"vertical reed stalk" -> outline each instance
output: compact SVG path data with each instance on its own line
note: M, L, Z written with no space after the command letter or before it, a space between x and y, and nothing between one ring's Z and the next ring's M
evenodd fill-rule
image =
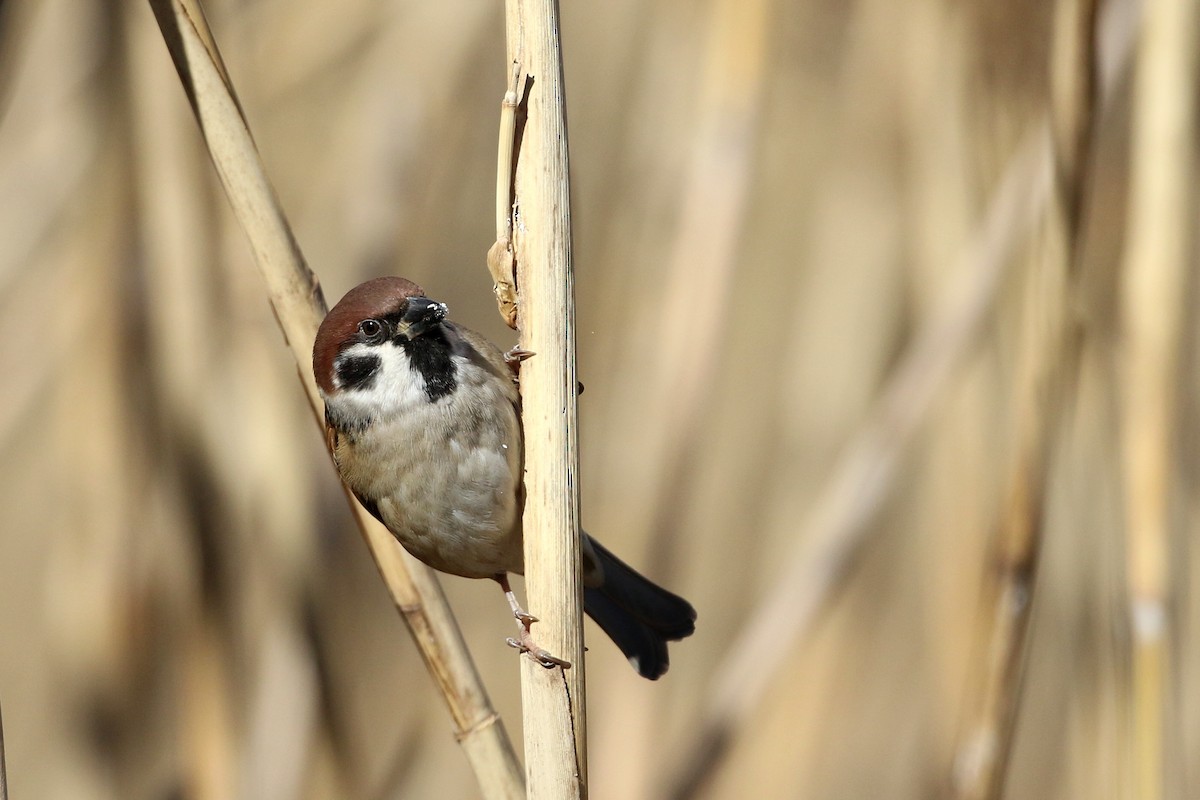
M1069 408L1081 345L1071 320L1072 280L1079 257L1081 205L1096 106L1097 82L1096 26L1098 9L1095 0L1063 0L1057 5L1053 66L1054 98L1052 112L1056 165L1056 206L1049 225L1047 251L1035 266L1025 293L1026 312L1022 321L1020 357L1016 378L1016 457L1007 482L1008 497L1000 516L986 595L987 641L978 658L954 775L954 795L963 800L996 799L1003 795L1019 706L1033 600L1044 529L1044 510L1053 440Z
M1170 508L1180 344L1195 208L1192 184L1194 180L1196 33L1200 17L1196 0L1151 0L1146 4L1134 85L1128 239L1121 310L1123 323L1122 426L1126 515L1128 600L1132 630L1131 747L1133 794L1138 800L1157 800L1165 795L1164 709L1168 700L1170 570L1169 565Z
M311 345L326 308L315 277L306 265L269 182L214 41L197 0L149 0L233 210L248 237L278 322L297 363L299 375L315 417L321 419L321 406L311 369ZM403 554L391 535L357 504L352 503L357 521L380 572L450 710L458 738L472 766L483 795L489 798L516 798L524 795L518 761L501 723L492 706L432 571Z
M522 365L521 388L526 461L524 527L527 608L543 620L536 632L542 646L574 665L568 670L547 670L528 659L521 659L527 785L530 798L579 798L587 795L585 693L580 565L574 288L571 242L568 149L558 6L557 0L510 0L506 3L507 49L510 64L519 65L527 74L526 116L515 172L513 244L517 267L518 311L521 347L537 354Z

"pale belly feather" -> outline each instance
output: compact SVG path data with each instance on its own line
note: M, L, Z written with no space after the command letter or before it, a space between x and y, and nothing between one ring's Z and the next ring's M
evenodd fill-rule
M362 433L341 438L336 455L345 481L357 494L374 499L384 523L413 556L440 571L472 578L492 577L500 573L523 571L518 492L521 457L515 409L503 398L476 397L475 402L465 401L461 392L439 402L414 405L388 420L378 420Z

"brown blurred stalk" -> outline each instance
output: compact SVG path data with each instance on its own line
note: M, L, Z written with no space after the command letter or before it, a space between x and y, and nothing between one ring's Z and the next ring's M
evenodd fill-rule
M162 48L154 31L145 29L144 9L129 4L123 8L131 99L131 125L135 150L139 231L151 268L145 272L148 294L156 299L147 308L153 333L148 339L155 374L163 376L158 385L172 414L171 429L181 438L202 442L206 380L211 380L211 349L216 346L210 332L217 323L209 305L204 302L203 280L208 277L219 232L206 212L206 165L196 157L194 134L187 119L175 113L177 78L161 68ZM237 741L229 659L222 649L217 622L209 609L200 609L188 619L181 682L181 770L189 799L214 800L235 794Z
M665 274L659 338L656 343L659 386L656 393L670 404L651 440L643 444L642 456L658 466L651 475L656 483L648 492L657 508L652 525L656 566L674 562L680 548L683 496L696 461L696 444L704 438L699 432L721 361L712 355L719 351L732 319L728 299L736 293L735 277L739 259L738 247L744 227L760 129L760 109L767 73L772 5L769 0L719 0L711 4L697 114L680 202L680 217Z
M1145 9L1134 84L1128 241L1121 306L1123 328L1122 429L1127 537L1127 574L1132 636L1132 796L1148 800L1165 796L1164 708L1168 701L1170 500L1183 308L1195 221L1194 182L1196 33L1200 18L1195 0L1149 0Z
M1002 508L985 595L986 643L979 654L970 681L974 687L967 699L968 712L958 746L954 777L954 797L973 800L1002 797L1020 700L1025 653L1044 528L1044 511L1052 443L1065 419L1074 388L1081 343L1070 313L1075 268L1079 261L1081 206L1095 115L1097 87L1096 41L1097 3L1093 0L1063 0L1056 8L1053 72L1054 96L1052 116L1056 165L1055 207L1047 233L1047 251L1036 266L1026 289L1014 407L1018 408L1015 463L1007 480L1008 500Z
M321 405L309 364L311 342L326 309L318 283L304 261L266 175L227 74L199 5L193 0L149 0L234 211L249 238L278 321L297 364L299 375L316 418L321 419ZM502 725L492 706L432 571L404 555L389 534L356 503L352 503L358 523L379 570L451 712L457 734L485 797L512 798L524 796L519 764Z
M522 692L528 796L551 799L587 797L586 714L580 547L574 279L571 248L570 197L565 98L557 0L510 0L506 5L508 63L517 65L527 73L526 119L517 156L514 190L517 223L512 228L519 294L520 347L537 354L523 363L520 375L525 448L526 498L523 521L528 609L543 620L536 631L541 645L574 665L569 669L546 669L526 658L522 658Z
M772 0L719 0L707 4L704 36L697 73L699 97L688 135L688 152L678 193L679 220L674 226L663 272L662 300L653 337L653 371L633 379L647 381L645 417L656 421L639 440L637 456L647 474L641 493L649 512L630 511L635 530L644 518L650 544L646 562L651 574L666 578L688 561L688 549L705 546L687 529L689 499L702 459L698 458L708 437L703 429L720 379L722 349L737 316L732 299L742 290L737 281L762 131L762 109L772 52L771 24L777 13ZM661 786L664 779L657 760L650 756L663 732L664 711L673 698L658 685L640 684L628 690L637 693L616 722L623 733L608 754L625 765L620 786ZM702 675L695 673L673 678L692 682L677 689L685 695L704 691Z

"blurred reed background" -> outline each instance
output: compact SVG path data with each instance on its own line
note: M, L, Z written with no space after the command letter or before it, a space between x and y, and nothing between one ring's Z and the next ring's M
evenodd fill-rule
M979 775L998 762L1009 798L1198 797L1200 784L1200 609L1196 583L1200 404L1192 315L1194 36L1163 36L1186 25L1147 27L1178 69L1155 72L1134 46L1140 18L1191 3L1053 2L613 0L562 7L574 188L584 513L590 531L698 606L697 636L673 648L670 675L644 683L589 626L590 775L593 798L721 797L902 798L999 796ZM133 0L11 0L0 7L0 412L0 699L12 798L365 798L478 796L443 709L350 519L238 227L233 223L149 8ZM492 238L496 127L505 80L502 7L494 2L212 0L206 10L272 178L330 302L370 275L402 273L450 304L454 317L508 345L483 260ZM507 608L491 584L443 581L501 715L520 742L519 686ZM1159 729L1147 759L1163 763L1161 791L1135 766L1133 732ZM1129 624L1129 583L1151 634L1165 610L1167 649ZM1155 109L1163 109L1177 137L1154 138Z

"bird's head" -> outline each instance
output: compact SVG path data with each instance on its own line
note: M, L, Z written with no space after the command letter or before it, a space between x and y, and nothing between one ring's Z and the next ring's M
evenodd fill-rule
M419 393L432 400L435 393L444 390L445 371L452 373L443 325L447 312L445 304L429 299L420 286L406 279L388 276L370 280L352 289L331 309L320 326L314 343L313 366L315 379L328 406L336 403L341 411L373 417Z

